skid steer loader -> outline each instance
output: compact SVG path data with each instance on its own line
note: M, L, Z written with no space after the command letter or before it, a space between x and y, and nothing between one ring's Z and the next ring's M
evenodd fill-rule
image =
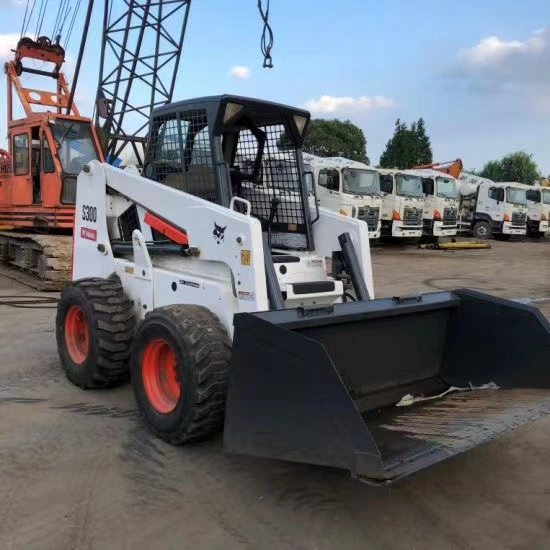
M151 432L171 443L180 444L204 439L223 427L226 451L343 468L364 481L391 482L466 450L550 411L550 373L543 359L550 351L548 322L533 308L468 290L401 297L374 299L367 225L363 221L339 215L309 202L303 179L301 145L310 120L307 111L253 99L227 95L189 100L159 108L153 112L143 176L92 160L78 176L72 281L60 296L55 329L61 363L70 381L83 388L108 387L131 377L138 408ZM286 155L286 162L262 163L265 155ZM327 275L326 260L331 259L332 271ZM246 168L235 160L248 158Z

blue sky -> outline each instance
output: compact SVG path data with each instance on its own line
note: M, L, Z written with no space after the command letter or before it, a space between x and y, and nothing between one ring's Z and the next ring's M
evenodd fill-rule
M313 116L349 119L363 129L368 141L368 152L374 165L391 136L396 117L410 122L422 116L426 122L436 160L445 161L461 156L466 168L480 168L484 162L520 149L532 153L544 174L550 174L550 11L547 0L486 0L445 2L432 0L387 0L383 2L342 1L327 3L317 0L271 0L271 24L274 32L273 69L263 69L259 44L262 27L254 0L193 0L174 100L226 91L310 108ZM91 115L97 80L102 1L97 3L77 96L81 113ZM0 57L5 60L18 37L27 0L0 0ZM75 59L80 26L76 26L68 50L68 57ZM57 9L43 22L43 31L50 32ZM0 124L5 128L5 113L0 111ZM73 67L70 60L66 69L70 79ZM2 85L0 99L2 106L5 92ZM34 34L35 22L29 25ZM59 1L50 0L50 7Z

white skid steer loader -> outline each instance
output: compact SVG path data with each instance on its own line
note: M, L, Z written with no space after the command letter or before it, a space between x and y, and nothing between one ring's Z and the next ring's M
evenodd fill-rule
M395 480L468 449L550 410L550 375L540 358L550 350L550 331L546 321L534 308L467 290L374 300L367 223L310 205L303 179L301 144L309 123L309 113L295 108L237 96L220 96L190 100L158 108L153 112L143 176L93 161L78 176L72 281L63 292L58 305L56 332L61 363L70 381L83 388L107 387L131 378L138 406L150 431L173 445L202 439L223 428L226 451L349 469L359 479L383 482ZM285 162L267 163L262 159L275 157Z

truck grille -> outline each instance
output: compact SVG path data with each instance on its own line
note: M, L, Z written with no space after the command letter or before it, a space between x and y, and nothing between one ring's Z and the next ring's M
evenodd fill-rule
M452 226L456 225L457 221L457 210L458 209L450 207L452 208L445 208L443 212L443 225L448 225Z
M379 207L358 207L358 218L366 222L368 227L368 231L376 231L377 229L379 217Z
M405 207L404 210L403 224L406 226L422 226L423 216L423 209L418 207Z
M523 226L526 224L526 213L516 212L515 211L512 215L511 221L512 225L516 225Z

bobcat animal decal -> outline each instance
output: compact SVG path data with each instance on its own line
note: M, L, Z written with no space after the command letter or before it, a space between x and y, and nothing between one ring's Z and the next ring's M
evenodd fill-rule
M214 222L214 226L213 235L218 245L224 240L225 235L225 231L227 227L228 226L222 227L220 226Z

